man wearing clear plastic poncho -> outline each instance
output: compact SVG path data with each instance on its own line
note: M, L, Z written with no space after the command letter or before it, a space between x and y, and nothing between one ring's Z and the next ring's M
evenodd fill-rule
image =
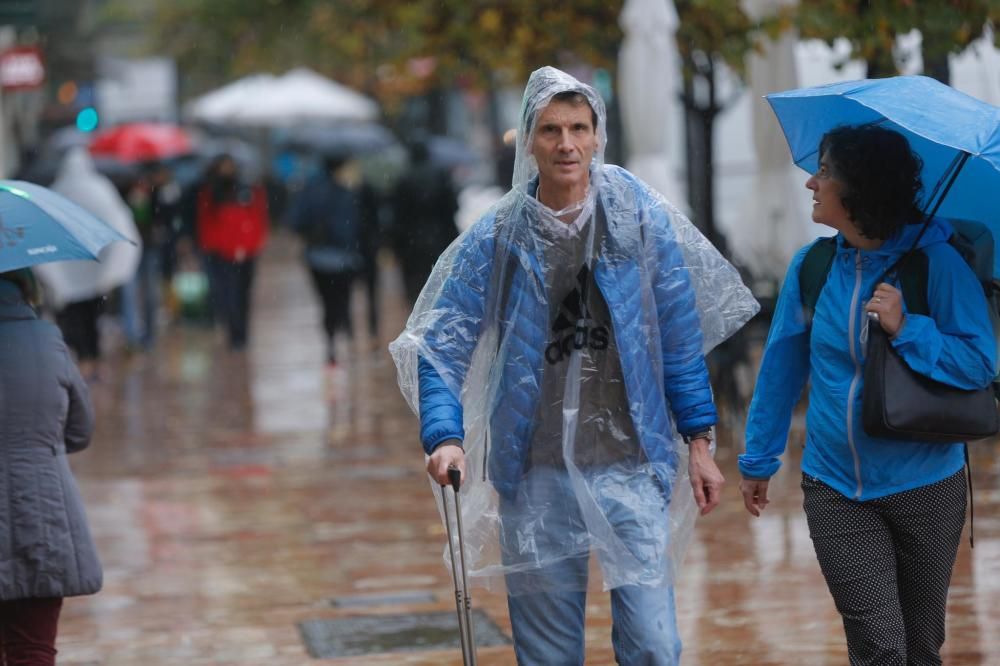
M421 435L433 481L445 485L449 466L461 469L466 558L473 584L506 584L517 658L521 665L583 664L584 613L590 552L597 553L605 589L611 589L616 656L622 664L677 664L680 654L671 585L699 508L704 515L717 504L723 480L710 452L711 428L717 420L703 354L737 330L759 309L733 268L674 207L623 168L603 164L606 118L603 102L591 87L556 69L547 66L531 74L522 103L513 189L441 255L401 336L390 345L404 395L421 418Z

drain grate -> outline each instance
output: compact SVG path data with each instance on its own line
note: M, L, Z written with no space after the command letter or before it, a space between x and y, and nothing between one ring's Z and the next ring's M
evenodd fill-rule
M299 630L310 655L315 658L344 657L406 651L461 649L456 612L431 612L400 615L385 615L307 620L299 623ZM512 642L482 610L473 610L473 624L477 647L508 645Z
M431 604L437 601L436 595L428 591L403 591L399 592L377 593L373 594L337 597L331 600L331 605L338 608L352 608L410 604Z

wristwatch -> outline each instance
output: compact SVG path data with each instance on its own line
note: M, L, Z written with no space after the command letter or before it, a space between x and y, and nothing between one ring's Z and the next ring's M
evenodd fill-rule
M710 429L702 431L691 434L682 434L682 439L686 444L690 444L692 440L701 439L706 439L710 441L712 440L712 431Z

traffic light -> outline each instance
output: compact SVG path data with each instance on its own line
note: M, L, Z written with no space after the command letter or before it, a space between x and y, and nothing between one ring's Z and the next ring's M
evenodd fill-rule
M91 132L97 129L99 122L99 115L96 109L91 106L83 107L77 114L76 119L76 127L82 132Z

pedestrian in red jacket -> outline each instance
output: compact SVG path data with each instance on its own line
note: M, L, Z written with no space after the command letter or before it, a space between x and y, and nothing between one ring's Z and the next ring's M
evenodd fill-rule
M260 184L248 185L241 181L236 162L230 155L221 155L210 166L207 177L198 194L197 223L197 235L200 248L207 261L213 311L226 325L230 347L235 350L243 349L247 341L251 290L256 258L266 243L269 225L266 195L264 188Z

